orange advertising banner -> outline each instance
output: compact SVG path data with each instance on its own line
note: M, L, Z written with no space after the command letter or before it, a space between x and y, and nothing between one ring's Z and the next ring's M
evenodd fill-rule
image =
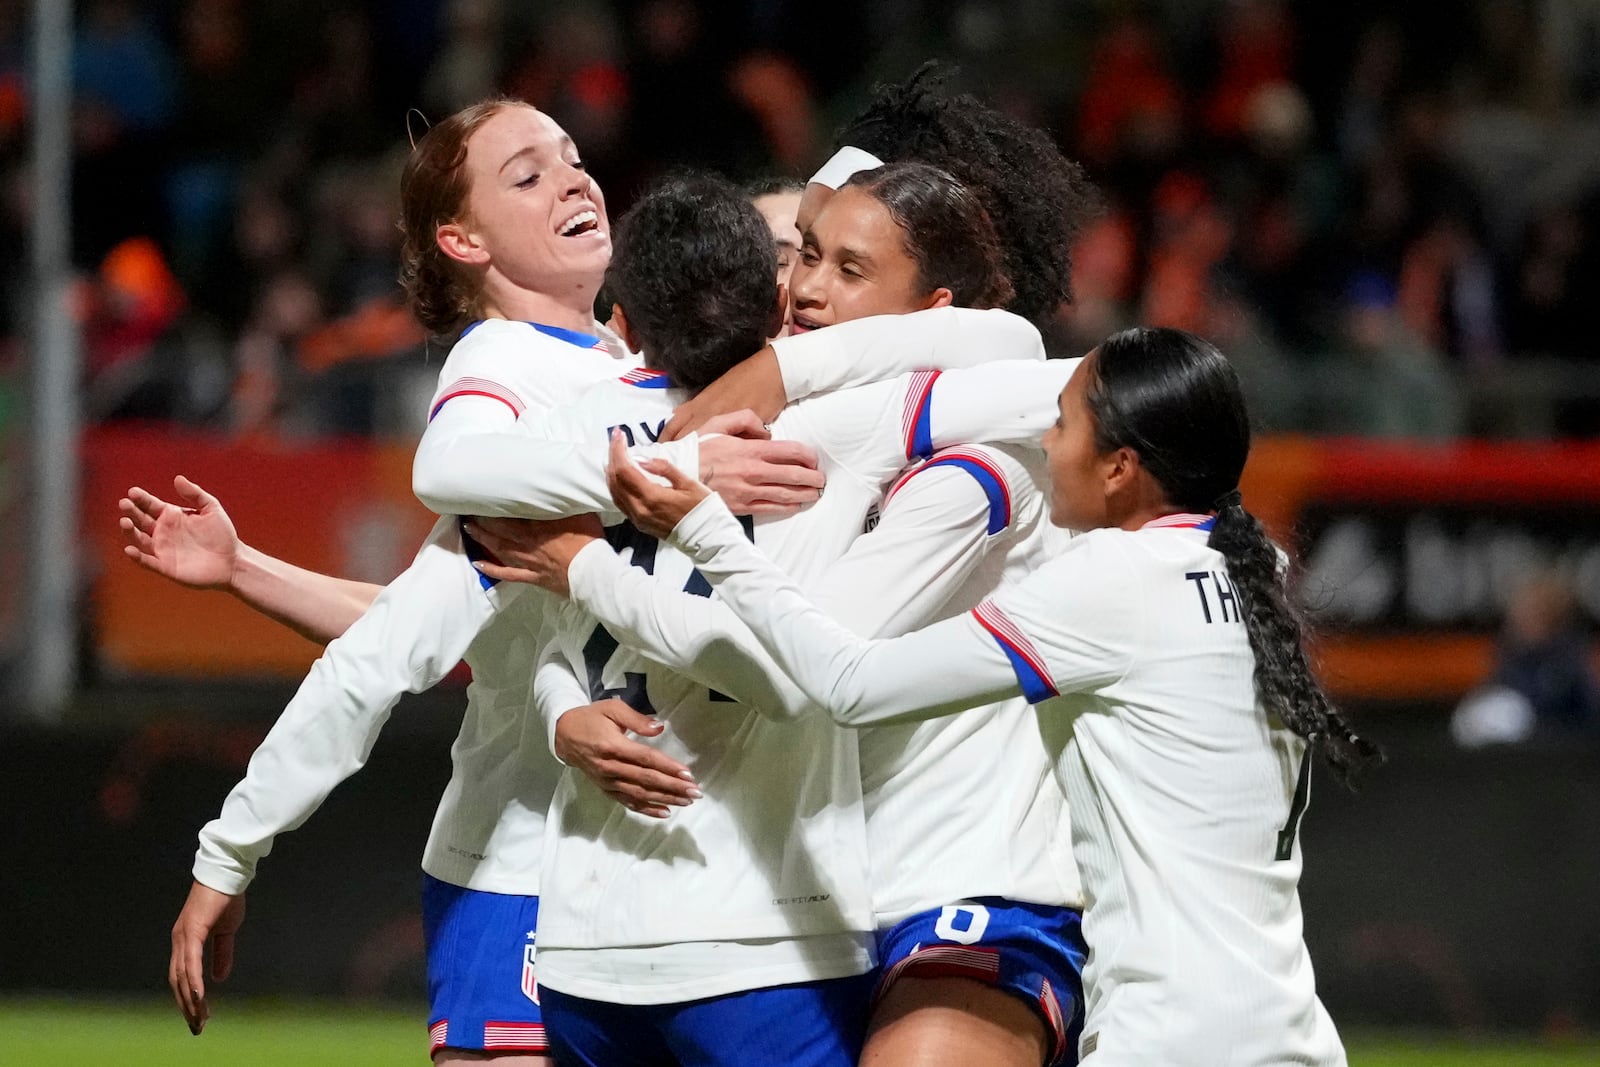
M1246 504L1266 521L1281 544L1293 545L1301 567L1301 597L1313 609L1319 670L1339 698L1379 701L1453 700L1487 679L1495 664L1495 642L1507 604L1531 574L1557 572L1570 588L1579 625L1592 635L1600 631L1600 443L1459 443L1438 446L1329 439L1268 439L1255 446L1243 485Z
M295 678L306 672L320 648L220 592L187 590L145 570L124 556L116 502L132 486L139 486L172 501L174 475L183 474L219 498L243 539L266 552L309 569L382 584L405 568L434 522L410 492L411 446L377 444L363 440L305 442L263 441L242 442L165 428L119 426L92 430L86 438L83 519L91 585L91 622L99 669L111 674L151 674L199 677L242 676Z
M1243 486L1246 503L1302 561L1306 596L1317 611L1319 666L1341 700L1453 700L1489 675L1501 613L1518 580L1535 568L1554 567L1570 578L1582 621L1591 634L1600 631L1600 444L1463 444L1433 447L1353 441L1280 438L1257 441ZM247 542L297 565L349 578L383 583L405 567L433 521L410 492L411 446L364 441L246 442L150 426L94 429L86 440L84 523L92 584L92 628L101 671L127 675L299 677L316 657L318 647L218 592L191 592L146 572L122 556L115 501L133 484L170 498L173 474L184 473L221 499Z

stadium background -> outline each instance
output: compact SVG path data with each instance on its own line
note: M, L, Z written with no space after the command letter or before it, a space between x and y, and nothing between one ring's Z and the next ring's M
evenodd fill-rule
M502 0L79 0L71 22L70 222L59 314L41 318L39 144L41 82L34 16L62 3L0 0L0 326L0 913L0 1043L34 1063L240 1063L290 1054L312 1063L423 1062L417 863L461 705L460 680L402 704L368 766L264 863L231 978L199 1043L163 1001L168 929L185 892L195 829L213 813L317 649L215 594L176 591L120 559L114 501L132 483L163 490L182 471L219 495L250 542L303 565L380 582L401 569L428 522L408 491L409 451L442 353L424 345L397 300L394 215L410 107L432 118L498 89L535 101L573 132L617 215L654 173L683 162L740 176L807 175L869 86L939 56L960 66L959 84L1053 133L1099 184L1106 207L1076 248L1075 299L1049 333L1053 353L1076 354L1124 323L1180 325L1213 338L1240 364L1262 433L1245 499L1303 554L1329 684L1392 758L1357 797L1320 787L1305 823L1307 932L1324 997L1361 1063L1593 1063L1600 1050L1600 685L1595 681L1600 595L1600 5L1590 0L1467 0L1442 6L1174 0L573 2L541 6ZM77 342L67 449L52 444L41 353L64 324ZM50 574L71 576L67 637L40 621ZM44 660L66 662L66 689L37 684Z

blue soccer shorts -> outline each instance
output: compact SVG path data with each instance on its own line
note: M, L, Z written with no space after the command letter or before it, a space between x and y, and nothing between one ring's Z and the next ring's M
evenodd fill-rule
M534 968L538 897L475 891L424 875L422 902L430 1008L429 1021L430 1055L443 1047L480 1051L545 1053L549 1049Z
M541 995L551 1029L552 1053L561 1064L588 1067L752 1067L757 1064L790 1067L855 1067L864 1042L873 976L868 975L765 988L686 1002L656 1005L621 1005L574 997L546 988Z
M878 933L880 967L876 998L881 998L900 978L969 978L1001 990L1021 1000L1043 1020L1051 1046L1048 1063L1073 1062L1084 1011L1082 973L1088 949L1081 932L1081 911L1070 908L1024 903L997 897L980 897L917 913Z

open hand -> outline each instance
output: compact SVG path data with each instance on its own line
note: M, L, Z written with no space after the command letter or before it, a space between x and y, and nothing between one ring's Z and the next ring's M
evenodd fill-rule
M817 469L817 456L813 449L798 442L776 441L750 436L701 436L699 448L701 480L721 496L736 515L779 515L791 513L816 501L820 495L825 479ZM714 422L743 424L756 418L752 412L742 412L729 416L719 416Z
M135 562L156 573L191 588L225 588L232 582L242 546L230 518L217 499L180 474L174 478L175 495L181 504L170 503L136 486L119 503L119 524L124 536L124 553Z

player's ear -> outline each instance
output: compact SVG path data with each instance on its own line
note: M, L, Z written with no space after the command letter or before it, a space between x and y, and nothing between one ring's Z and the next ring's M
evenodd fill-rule
M953 293L947 288L941 287L934 290L924 305L925 308L939 308L953 305Z
M638 352L624 311L621 305L617 303L612 303L611 315L608 325L632 352Z
M777 286L776 302L768 321L765 336L769 339L778 337L782 331L788 303L788 296L787 287L780 282Z
M1132 488L1142 472L1138 454L1134 449L1125 446L1115 450L1107 455L1104 469L1106 494L1108 498L1126 492Z
M436 244L445 255L459 262L476 265L487 263L489 259L489 253L477 236L458 220L439 225L436 231Z

